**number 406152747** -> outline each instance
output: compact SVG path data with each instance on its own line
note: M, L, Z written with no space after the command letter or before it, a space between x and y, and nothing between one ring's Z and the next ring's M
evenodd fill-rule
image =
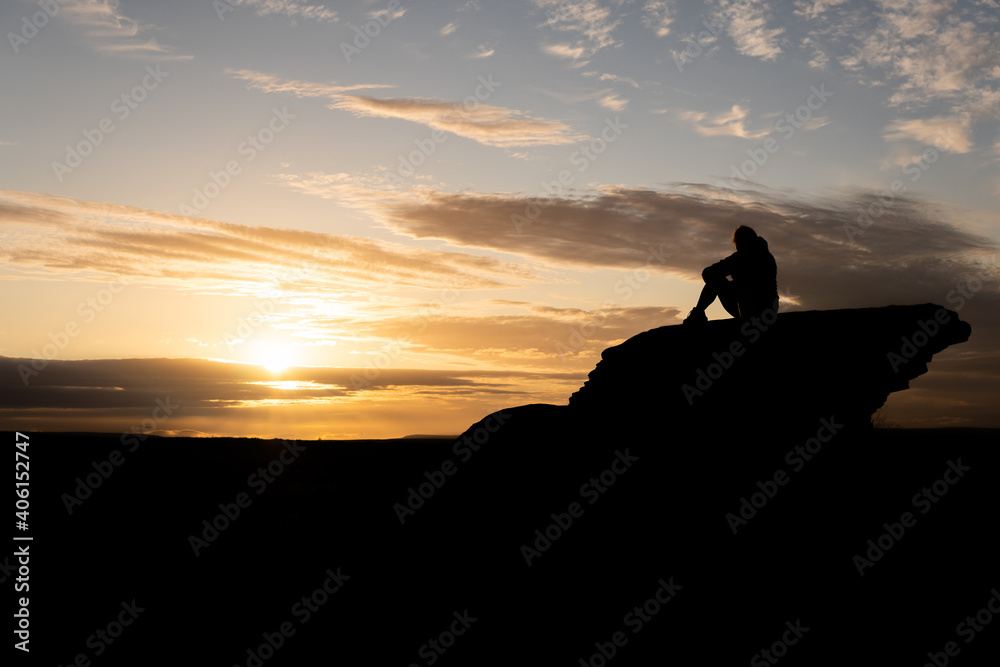
M26 528L29 512L29 464L27 450L30 443L28 436L18 432L15 436L15 480L16 494L18 498L16 505L17 510L16 515L20 522L24 523Z

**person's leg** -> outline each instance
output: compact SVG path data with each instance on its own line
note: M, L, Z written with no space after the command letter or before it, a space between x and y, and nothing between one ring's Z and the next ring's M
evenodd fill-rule
M724 279L719 281L709 282L704 285L695 309L703 311L718 297L724 308L735 317L738 312L736 291L734 282Z
M738 300L736 294L735 284L727 280L705 283L700 296L698 302L684 322L686 324L703 324L707 321L704 312L717 296L727 312L735 318L739 319Z
M698 301L695 307L696 310L703 311L713 302L718 295L718 283L706 283L703 287Z
M721 304L728 313L736 319L740 319L740 310L736 287L735 283L730 281L724 281L716 286L716 290Z

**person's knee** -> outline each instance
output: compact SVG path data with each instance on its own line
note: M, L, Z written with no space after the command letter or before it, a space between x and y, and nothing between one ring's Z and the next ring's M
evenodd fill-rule
M709 267L702 271L702 279L706 284L715 285L721 285L729 282L725 276L720 276L710 271Z

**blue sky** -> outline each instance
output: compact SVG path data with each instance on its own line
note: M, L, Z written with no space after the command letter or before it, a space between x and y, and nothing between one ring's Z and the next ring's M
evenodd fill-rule
M198 397L163 430L360 437L458 431L486 411L524 402L565 402L606 347L648 328L678 322L698 297L700 269L731 252L731 228L749 223L772 243L785 310L939 302L994 262L1000 231L1000 7L995 0L858 2L523 1L502 3L408 0L329 4L272 0L6 2L0 12L3 30L0 173L6 312L22 313L21 326L3 326L0 356L37 357L52 333L83 317L77 307L121 278L128 285L50 359L199 358L255 364L260 368L329 367L421 371L403 389L354 388L302 379L247 402L220 396L248 414L264 414L296 391L296 409L317 411L308 433L272 415L243 431ZM997 283L993 272L959 313L976 331L970 342L945 354L911 390L890 401L891 415L906 425L1000 425L996 420ZM99 426L114 429L143 413L143 399L130 406L105 406ZM473 370L486 374L443 385L438 376ZM426 417L425 400L436 400L441 418ZM39 408L31 419L57 419Z

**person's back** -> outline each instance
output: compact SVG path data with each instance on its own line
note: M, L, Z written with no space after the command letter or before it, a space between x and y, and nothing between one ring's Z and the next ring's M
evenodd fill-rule
M767 241L759 236L747 241L747 246L739 249L733 256L737 260L731 273L736 288L741 318L745 319L751 315L758 315L768 308L776 309L777 293L776 275L777 269L775 260L769 251Z

